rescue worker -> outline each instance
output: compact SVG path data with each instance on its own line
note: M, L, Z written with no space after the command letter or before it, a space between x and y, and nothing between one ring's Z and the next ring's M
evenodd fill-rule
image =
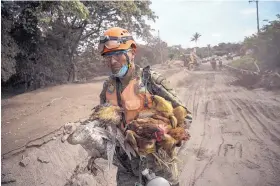
M98 50L103 57L106 64L111 70L111 76L104 82L103 89L100 94L100 103L103 104L108 102L114 105L118 105L124 108L123 123L120 128L125 132L126 125L136 117L139 112L147 108L152 105L151 95L155 94L163 97L171 101L173 106L178 106L182 104L177 97L165 78L157 73L150 70L149 66L142 69L134 63L136 51L136 44L131 34L125 29L117 27L113 27L104 32L104 34L100 39ZM173 185L179 186L178 177L172 175L171 171L166 170L164 166L161 168L155 165L155 161L153 157L147 156L145 160L142 161L139 157L135 157L130 160L120 147L116 147L116 154L118 161L117 182L117 186L132 186L139 181L142 172L145 168L149 168L158 176L160 176L166 179Z

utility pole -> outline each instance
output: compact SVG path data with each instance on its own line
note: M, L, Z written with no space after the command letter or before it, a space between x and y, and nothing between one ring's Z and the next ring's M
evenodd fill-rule
M260 32L259 25L259 17L258 4L259 1L257 0L249 0L249 3L254 2L256 3L256 7L257 19L257 26L258 34Z

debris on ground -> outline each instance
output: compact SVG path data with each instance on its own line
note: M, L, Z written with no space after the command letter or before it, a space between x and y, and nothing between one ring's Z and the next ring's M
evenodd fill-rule
M39 156L37 159L39 162L44 163L49 163L50 161L48 157L43 156Z
M22 159L19 164L20 166L25 167L30 163L30 158L28 157L24 157L23 155Z

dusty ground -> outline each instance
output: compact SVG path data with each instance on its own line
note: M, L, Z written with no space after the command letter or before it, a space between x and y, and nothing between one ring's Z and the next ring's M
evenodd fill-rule
M178 68L156 67L161 73L166 75L176 88L180 98L193 112L194 121L191 130L191 140L180 149L179 154L182 161L180 165L181 175L180 179L182 185L211 185L215 186L234 185L280 185L280 94L275 92L269 92L261 90L248 90L242 87L228 85L237 79L225 72L212 72L208 64L203 64L202 71L188 72ZM10 182L6 185L64 185L71 176L77 164L82 163L86 157L85 151L80 146L70 146L69 144L60 142L61 130L57 130L50 135L46 135L67 122L72 122L87 117L93 105L98 104L98 95L101 89L104 78L102 77L89 83L59 86L16 96L2 101L2 159L2 182ZM88 175L81 175L79 179L82 185L115 185L114 179L116 168L104 176L100 173L95 179ZM100 160L100 166L106 162Z

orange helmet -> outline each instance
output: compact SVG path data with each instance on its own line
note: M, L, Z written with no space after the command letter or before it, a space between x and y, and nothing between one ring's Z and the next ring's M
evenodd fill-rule
M103 55L108 52L123 50L126 50L132 47L135 51L136 47L136 44L131 34L125 29L117 27L113 27L104 32L104 35L100 37L100 39L98 49L101 54L102 55Z

